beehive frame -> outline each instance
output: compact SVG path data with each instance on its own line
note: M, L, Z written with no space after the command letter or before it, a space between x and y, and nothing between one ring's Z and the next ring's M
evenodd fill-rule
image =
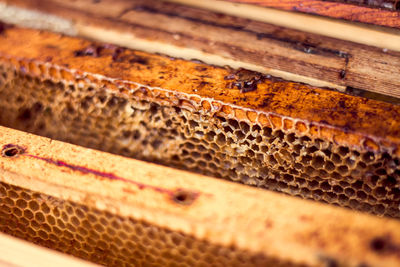
M0 145L3 153L0 159L1 183L0 214L2 231L68 253L103 264L119 266L126 264L153 266L229 266L263 266L267 264L301 266L370 266L395 266L399 260L398 256L400 245L399 221L391 219L384 219L318 203L293 198L279 194L139 161L84 148L0 127Z
M399 217L400 190L398 189L399 169L399 122L395 119L400 113L399 106L362 98L354 97L301 84L283 81L245 70L237 71L117 47L51 33L19 28L5 29L0 47L2 78L0 90L0 121L2 125L101 150L164 164L230 180L383 215ZM30 41L20 42L22 36Z
M385 31L363 25L356 25L309 16L292 18L294 12L284 12L280 14L278 10L252 7L248 9L225 1L182 1L186 4L193 4L194 8L169 1L147 0L113 0L68 2L55 0L43 0L39 2L22 0L14 1L1 0L0 5L0 19L6 22L107 42L130 48L153 53L159 53L190 60L196 58L208 64L222 66L226 65L236 69L241 67L293 81L350 92L353 88L400 98L400 79L397 74L400 70L400 36L395 32ZM306 29L295 27L309 25ZM329 38L325 34L337 39Z
M395 120L400 114L398 106L369 99L355 97L242 69L236 70L207 65L196 60L190 61L136 51L113 45L2 24L0 35L0 124L60 140L117 154L162 164L380 215L399 217L400 192L398 182L400 178L399 122ZM0 132L0 231L101 264L113 266L245 266L397 266L400 252L398 221L289 197L275 193L105 153L1 127Z

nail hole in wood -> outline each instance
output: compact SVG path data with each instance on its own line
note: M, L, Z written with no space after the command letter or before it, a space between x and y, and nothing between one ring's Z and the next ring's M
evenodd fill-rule
M2 156L5 157L11 158L16 157L24 152L24 149L21 147L17 145L12 144L8 144L4 146L3 147L1 153Z
M193 193L185 190L178 189L173 195L173 201L178 204L183 205L188 205L192 204L196 197L197 196Z

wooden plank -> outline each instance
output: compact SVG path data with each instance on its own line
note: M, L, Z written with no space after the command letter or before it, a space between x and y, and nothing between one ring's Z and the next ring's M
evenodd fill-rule
M96 151L5 128L0 126L0 148L12 144L18 150L14 153L7 153L0 157L0 167L1 193L7 183L8 193L1 195L0 215L8 210L18 210L18 205L23 205L22 196L30 202L21 217L11 212L7 217L2 217L2 229L7 226L10 232L23 234L27 238L34 237L37 243L50 244L46 237L53 235L51 244L62 250L63 246L57 246L63 239L76 241L68 243L69 252L94 260L101 264L116 265L115 256L120 264L149 264L151 260L163 266L174 263L194 265L206 262L226 266L265 266L269 264L284 266L396 266L400 264L398 254L400 243L399 221L374 217L340 208L294 198L165 167ZM24 219L37 230L24 231ZM60 221L52 227L45 227L55 219ZM30 216L29 210L35 210L35 216ZM139 251L141 256L130 257ZM89 238L88 231L95 232Z
M342 3L343 1L332 1L312 0L310 1L298 0L227 0L231 2L250 4L289 11L299 12L329 17L337 19L342 19L357 22L367 23L382 26L400 29L399 10L398 1L352 1L355 2L361 2L365 5L354 5L350 3Z
M392 10L398 10L400 9L399 7L398 0L377 0L373 1L355 0L332 0L329 2L338 2L352 4L362 6L367 6L372 7L385 9Z
M44 4L36 6L23 1L16 2L27 7L38 9L71 21L71 29L64 29L63 32L74 32L80 35L107 42L111 41L120 45L151 52L157 52L187 59L199 59L209 64L226 65L236 68L242 67L276 76L317 86L334 88L344 91L346 87L357 88L396 97L400 96L400 60L399 53L385 49L379 49L275 26L268 24L168 3L136 0L127 2L103 1L95 4L91 1L65 2L48 1ZM19 18L16 14L7 19ZM3 14L14 14L9 12L3 12Z
M326 36L379 47L399 51L399 38L398 29L381 29L365 24L357 24L344 21L330 19L321 17L282 10L255 5L240 3L234 3L225 1L207 0L200 1L192 0L166 0L164 1L178 3L222 13L273 24L281 26ZM394 20L399 22L397 12L396 11ZM281 1L273 1L279 3Z

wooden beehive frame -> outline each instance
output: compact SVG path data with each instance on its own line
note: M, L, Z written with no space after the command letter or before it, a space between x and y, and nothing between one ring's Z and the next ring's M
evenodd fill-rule
M277 264L303 266L360 266L371 265L394 266L398 264L399 240L398 222L284 196L243 186L87 149L0 127L1 231L99 263L108 265L133 264L193 264L213 263L225 266ZM282 137L288 141L303 137L317 143L326 142L334 153L359 157L358 161L380 159L391 175L398 175L399 140L395 118L399 112L398 107L376 101L352 97L302 84L284 81L259 73L240 71L123 49L112 45L95 43L80 39L2 25L0 54L5 112L0 117L8 125L50 136L54 135L29 126L33 117L46 111L40 85L62 89L54 93L55 98L67 87L79 92L71 101L82 101L80 93L106 88L107 104L114 105L120 101L146 102L150 108L173 107L177 113L198 112L212 123L214 119L223 121L236 121L238 131L257 131ZM397 69L398 53L306 34L315 40L327 42L327 47L302 47L299 53L297 44L290 48L300 62L316 64L322 73L311 73L311 77L302 76L304 69L295 74L285 72L291 64L272 71L260 63L248 62L233 53L226 58L216 56L214 60L282 76L290 79L343 90L354 82L363 89L398 96L398 79L389 77ZM145 21L164 8L168 17L175 8L187 15L183 22L177 19L174 30L184 30L187 26L204 27L209 33L221 31L221 27L207 25L208 20L192 25L189 18L204 18L204 11L168 4L153 5L154 11L144 6L124 9L131 1L101 2L99 16L88 16L92 3L83 2L83 6L48 1L39 10L51 13L58 22L38 26L44 28L62 25L67 26L56 31L102 40L117 38L116 43L132 47L136 40L144 47L153 41L141 25L132 26L132 17L144 15ZM390 182L373 190L364 184L355 198L365 199L370 193L381 201L382 191L390 197L373 208L375 213L398 217L397 190L390 176L381 183ZM179 51L181 35L160 34L155 45L178 41L167 51ZM205 54L200 53L203 43L191 42L195 49L187 50L207 58L212 52L223 54L221 47L230 43L219 44ZM233 136L220 128L212 139L218 146ZM53 127L60 127L60 135L56 137L64 140L65 131L78 129L55 122ZM292 42L281 39L270 47L282 51ZM25 92L33 95L26 104L21 95L19 82L26 86ZM334 66L322 62L322 58L331 58L333 52L337 57ZM112 7L118 19L108 17L103 11ZM239 25L250 21L230 17L223 17ZM373 61L366 72L364 68L371 55L382 62ZM250 22L252 26L269 27L271 31L280 27ZM302 33L285 29L286 36L295 36ZM82 108L93 109L96 105L79 102ZM32 7L28 1L16 1L22 7ZM371 87L371 81L383 82L378 89ZM169 159L166 155L156 159L167 165ZM96 116L82 114L83 119L92 120ZM377 68L383 62L394 68ZM21 102L28 106L8 107ZM396 39L396 35L380 32L384 35ZM328 50L340 43L340 50ZM332 99L338 99L338 106L332 106ZM125 141L117 140L113 145L123 145ZM381 77L371 77L372 69ZM199 130L199 122L193 122L193 127ZM321 79L332 71L335 75ZM354 159L349 156L345 160L354 163ZM114 117L120 120L118 108ZM290 174L283 181L290 183ZM328 110L337 112L333 118ZM205 36L193 34L194 39ZM322 167L314 158L312 163ZM282 103L291 104L289 110ZM315 59L307 60L311 53ZM21 42L21 35L28 41Z
M362 7L339 3L330 3L330 1L304 1L298 0L294 1L288 0L283 1L271 0L254 1L244 0L221 1L217 0L205 0L200 2L193 0L166 0L164 1L183 4L232 15L261 21L313 33L327 36L375 46L385 48L393 49L398 46L398 42L390 44L389 42L390 36L395 37L399 25L398 16L399 11L391 11ZM355 24L347 23L342 20L331 20L324 18L309 15L304 13L314 14L341 19L346 19L392 27L383 32L367 24ZM290 12L287 11L299 11L302 13Z
M250 4L277 9L312 14L339 19L343 19L356 22L360 22L395 28L400 28L400 23L398 19L399 6L397 1L393 0L385 1L372 1L352 0L348 1L344 0L325 1L317 0L306 1L302 0L262 0L258 1L248 0L227 0L236 3ZM183 3L195 3L195 1L189 0L174 0L172 1Z
M284 196L276 193L260 190L173 169L92 150L5 128L0 126L0 145L2 149L0 160L1 182L22 190L19 196L2 195L2 215L5 211L4 205L18 209L18 203L24 191L33 196L26 209L35 212L33 217L12 215L1 219L12 223L0 226L9 232L45 245L58 243L49 237L58 228L63 229L58 221L48 233L36 236L17 226L26 218L29 222L27 228L32 227L37 232L46 231L45 224L52 224L48 216L61 219L66 226L75 220L82 222L89 220L95 229L103 212L111 222L113 217L129 218L140 224L146 224L158 228L167 229L179 235L192 237L195 243L184 252L190 256L193 250L198 250L196 242L206 241L208 245L234 249L230 259L244 251L250 258L256 254L260 262L269 261L297 265L317 266L325 264L337 264L345 266L359 266L363 264L370 266L394 266L399 263L398 252L400 243L399 222L394 220L379 218L339 208ZM84 244L90 241L75 228L66 228L73 234L70 247L66 250L73 253L85 249ZM68 211L68 203L86 207L86 214L74 213L57 217L57 208L61 214ZM216 249L211 251L204 247L198 263L204 261L207 255L214 260L221 260ZM104 264L112 262L112 241L108 241L107 254L97 262ZM45 208L36 208L31 202L44 203L43 195L47 195L47 205L51 207L47 212ZM159 260L174 261L174 257L165 259L156 248L153 256ZM98 218L90 219L92 210L96 210ZM157 241L158 235L149 236L152 244ZM98 235L94 242L99 242L106 237ZM44 213L47 219L40 221L40 213ZM174 256L178 259L186 256L179 253ZM132 253L137 247L125 248ZM89 253L89 259L99 259ZM130 259L128 255L120 261ZM136 240L136 246L142 243ZM255 262L246 262L251 266Z
M399 139L397 131L399 107L391 104L356 97L292 82L283 81L245 70L234 70L142 52L36 30L5 27L0 48L2 109L1 120L3 125L109 152L157 162L206 174L304 197L321 200L378 214L399 217L398 207L400 199L397 178L400 174L399 165Z
M292 18L293 13L273 14L280 11L256 7L250 6L248 11L244 12L242 7L225 8L231 4L221 1L195 1L189 4L205 9L198 9L167 2L138 0L132 1L121 0L117 2L108 0L95 3L91 1L69 2L50 0L39 3L19 0L0 5L3 11L0 19L13 23L46 29L106 42L112 41L116 44L153 53L161 53L189 60L195 58L214 65L228 65L234 68L241 67L294 81L310 84L315 86L333 88L343 91L354 88L396 97L400 96L399 88L400 82L398 75L400 64L398 34L361 26L348 25L341 22L301 15L297 18ZM273 25L267 23L274 23L284 27L309 26L309 28L296 28L310 32L320 29L329 36L359 42L365 45L358 45L353 43L288 29ZM347 36L330 35L336 31ZM381 48L374 48L366 45L373 45ZM252 14L249 18L245 14ZM362 38L357 40L350 38Z

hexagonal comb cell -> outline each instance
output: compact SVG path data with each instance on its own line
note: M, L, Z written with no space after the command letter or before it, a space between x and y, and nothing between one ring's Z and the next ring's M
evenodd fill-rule
M262 255L254 254L231 247L224 247L211 244L180 233L157 227L144 222L96 210L86 206L64 201L50 196L0 182L0 231L16 236L23 239L95 262L107 266L207 266L211 265L216 266L265 266L287 266L287 263L275 261Z

